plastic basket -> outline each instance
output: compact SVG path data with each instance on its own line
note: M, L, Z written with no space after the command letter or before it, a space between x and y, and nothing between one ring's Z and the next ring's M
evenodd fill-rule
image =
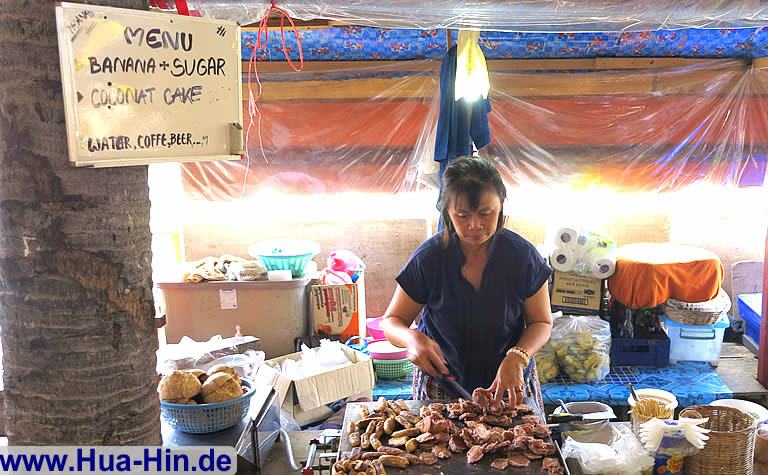
M389 360L378 360L374 359L373 362L375 372L378 377L382 379L398 379L407 377L413 372L413 365L411 361L407 359Z
M160 404L162 417L171 427L182 432L199 434L219 431L235 425L247 415L250 405L250 400L255 390L251 383L242 379L242 384L248 388L247 393L237 398L219 403L199 404L178 404L161 401Z
M310 241L268 241L250 246L248 251L251 256L259 258L267 269L271 271L276 270L290 270L294 278L303 276L307 266L314 256L320 252L320 247L317 243Z

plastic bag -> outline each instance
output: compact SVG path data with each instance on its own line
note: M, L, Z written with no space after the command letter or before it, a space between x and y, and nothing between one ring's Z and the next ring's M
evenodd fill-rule
M158 374L167 374L175 370L196 369L206 370L216 364L225 364L235 367L241 375L249 379L256 366L265 360L265 352L246 348L249 346L259 348L258 340L251 336L242 336L225 338L218 335L205 342L198 342L186 336L182 338L178 344L167 344L156 351L157 359L156 370Z
M652 472L654 459L646 452L629 427L617 425L613 427L615 437L610 445L578 442L569 437L563 446L562 451L564 457L578 460L584 474L638 475Z
M351 278L353 276L361 270L365 268L365 265L361 259L351 251L342 249L330 252L327 261L328 268L334 271L346 272Z
M588 382L604 379L610 371L610 343L611 339L610 324L598 317L590 316L564 316L554 321L550 343L555 351L560 369L574 381L579 382Z
M559 374L560 370L555 351L551 344L547 343L535 355L539 379L541 383L547 383L553 381Z
M337 271L327 268L326 268L321 271L320 278L320 285L339 285L352 284L352 279L346 272L342 271Z
M301 356L299 360L295 360L288 358L283 361L280 371L289 378L294 379L298 379L327 372L341 367L350 366L352 363L344 352L340 342L322 339L319 348L311 348L302 344Z

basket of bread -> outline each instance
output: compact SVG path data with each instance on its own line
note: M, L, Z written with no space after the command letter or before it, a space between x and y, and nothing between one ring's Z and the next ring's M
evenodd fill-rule
M226 365L215 365L207 371L196 369L174 371L163 376L158 386L158 392L160 396L161 416L174 429L189 433L208 433L226 429L240 422L248 412L254 389L247 380L242 380L235 369Z

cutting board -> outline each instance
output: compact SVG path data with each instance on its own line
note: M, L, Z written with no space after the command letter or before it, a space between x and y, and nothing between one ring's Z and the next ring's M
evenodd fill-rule
M487 474L522 474L541 475L547 472L542 471L542 459L532 460L529 466L525 468L516 468L510 467L503 471L493 468L489 465L493 459L500 457L500 455L488 454L476 464L468 464L465 454L454 454L451 458L439 461L433 465L417 465L402 469L387 467L387 474L419 475L426 474L460 475ZM351 451L351 446L349 442L349 422L361 419L362 406L366 406L372 410L376 402L353 402L347 404L342 428L342 436L339 447L339 454ZM433 401L421 401L405 400L412 411L418 414L421 407ZM527 398L523 401L532 407L537 415L541 416L541 412L532 398ZM556 443L558 452L556 455L564 466L565 474L570 475L565 465L559 447ZM463 427L462 423L457 420L453 420L459 427ZM550 436L544 441L552 442ZM520 423L520 416L514 420Z

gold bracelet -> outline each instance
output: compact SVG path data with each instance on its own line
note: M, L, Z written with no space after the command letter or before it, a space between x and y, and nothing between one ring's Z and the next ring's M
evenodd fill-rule
M518 346L514 346L507 351L506 356L509 356L510 354L514 354L522 358L524 362L526 367L529 365L531 357L526 350Z

